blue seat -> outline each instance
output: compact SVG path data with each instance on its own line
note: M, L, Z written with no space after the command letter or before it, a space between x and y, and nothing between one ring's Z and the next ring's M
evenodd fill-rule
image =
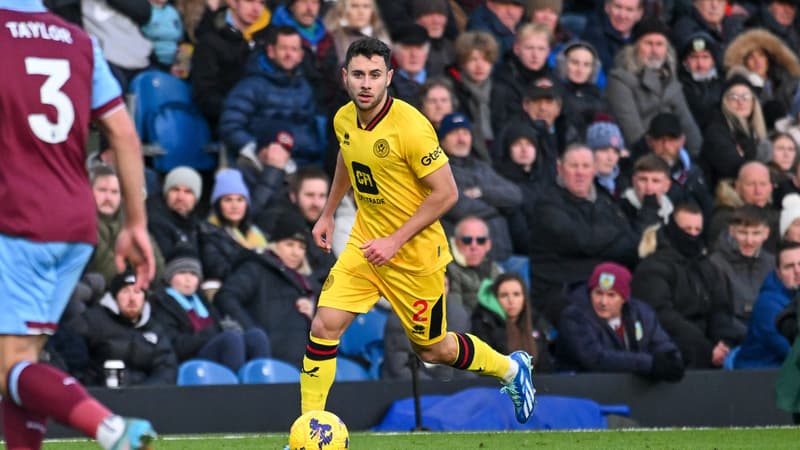
M298 383L300 379L300 372L298 368L284 361L272 358L259 358L248 361L238 370L238 379L244 384L294 383Z
M188 83L165 72L157 70L148 70L138 74L129 84L130 106L137 131L144 142L149 141L145 130L151 116L155 115L164 103L175 102L192 104L191 88Z
M234 384L238 384L238 379L235 373L228 368L222 365L212 361L201 359L192 359L186 361L179 366L178 374L177 385L182 386L207 385Z
M524 281L527 289L530 289L530 260L528 256L518 255L512 255L506 260L499 262L499 264L505 272L513 272L518 274Z
M339 346L340 354L362 359L370 364L369 372L372 379L378 379L380 375L380 367L383 362L384 352L383 342L385 326L389 312L373 307L369 312L359 315L351 324L341 338Z
M366 368L359 363L351 359L342 356L338 356L336 362L336 370L335 381L366 381L372 379Z

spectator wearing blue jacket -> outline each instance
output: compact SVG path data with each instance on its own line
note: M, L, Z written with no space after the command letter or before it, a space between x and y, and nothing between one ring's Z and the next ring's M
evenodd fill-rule
M265 52L250 59L246 76L235 85L225 100L219 126L219 132L229 152L238 155L247 150L256 153L258 131L276 122L290 125L288 130L293 136L292 158L300 166L321 162L324 147L316 123L316 105L312 87L300 66L303 56L301 36L294 28L287 26L276 26L268 38Z
M779 245L777 255L777 268L767 276L754 305L745 339L735 360L734 367L740 368L779 367L787 356L791 344L778 330L775 323L778 315L797 295L800 284L800 243L785 241Z
M515 31L523 17L525 10L525 5L523 0L487 0L484 4L479 6L471 13L466 29L470 31L475 30L486 31L492 34L497 40L500 45L502 55L511 50L515 40Z
M624 266L610 262L602 262L595 267L586 287L582 286L573 291L571 304L562 312L556 349L557 357L563 368L582 371L609 372L631 372L656 380L679 381L684 375L684 365L677 347L658 322L655 312L645 303L630 297L631 274Z

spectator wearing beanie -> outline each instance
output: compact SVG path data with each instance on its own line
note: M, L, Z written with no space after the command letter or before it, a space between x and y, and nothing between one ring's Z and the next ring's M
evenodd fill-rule
M180 166L171 170L165 178L163 188L163 201L157 200L148 205L148 228L164 255L170 254L178 243L185 243L192 246L199 252L199 240L201 220L196 217L195 210L198 202L202 195L202 180L200 174L194 169L184 166Z
M171 341L179 363L192 358L208 359L223 364L235 372L248 360L255 358L269 357L271 353L268 338L262 329L254 328L243 332L235 323L224 322L216 307L206 299L200 288L202 280L202 266L196 254L189 247L178 247L167 264L164 276L165 286L154 293L151 298L155 318L164 328Z
M424 27L415 23L410 23L400 27L392 37L393 41L392 57L396 65L389 89L389 94L407 102L419 108L420 104L420 87L429 77L426 67L430 49L430 39Z
M256 148L242 150L237 160L237 167L240 171L251 196L248 209L253 217L257 217L275 197L275 194L285 188L287 175L294 173L296 169L296 163L291 157L294 146L294 138L289 126L278 121L272 121L256 132Z
M227 278L217 294L214 302L221 312L242 325L245 330L259 328L265 331L269 337L274 357L287 361L300 369L314 309L314 299L319 289L303 274L307 236L305 221L300 215L285 214L278 218L272 234L270 246L273 250L260 255L251 253L242 258Z
M717 108L722 96L723 80L721 73L721 57L717 43L712 36L703 31L696 31L691 34L682 34L676 45L678 53L678 77L683 88L683 92L696 123L702 131L707 127L709 119Z
M123 386L167 384L175 384L177 372L177 359L170 341L163 327L153 319L151 305L147 300L144 291L134 286L136 282L136 275L129 270L114 277L111 282L108 293L94 306L85 311L73 324L86 341L90 356L89 376L90 384L101 385L105 384L104 363L108 360L122 360L126 366Z
M782 201L782 208L779 221L780 239L800 243L800 215L800 194L796 193L792 193L785 196Z
M609 104L627 142L636 142L644 136L649 123L660 112L671 112L678 116L686 138L686 147L690 154L695 157L699 154L702 144L701 132L694 120L683 93L682 86L677 77L677 70L674 50L668 40L669 28L661 22L655 19L647 18L636 24L632 33L632 43L621 50L609 75L609 79L606 89Z
M655 313L646 303L631 297L631 273L624 267L612 262L603 262L595 267L586 285L576 288L571 294L570 304L562 313L556 345L556 351L564 370L572 370L596 372L630 372L655 380L675 382L680 380L684 373L683 361L677 347L659 323Z
M415 23L423 27L427 32L430 41L430 49L426 65L426 69L429 77L437 77L443 75L446 68L455 63L455 53L454 40L445 33L449 17L449 9L448 0L412 0L412 10Z
M612 197L617 198L629 187L629 181L620 176L620 159L623 152L627 153L621 131L617 125L612 122L599 121L592 124L588 127L586 135L586 144L594 152L595 178L597 184L606 190Z

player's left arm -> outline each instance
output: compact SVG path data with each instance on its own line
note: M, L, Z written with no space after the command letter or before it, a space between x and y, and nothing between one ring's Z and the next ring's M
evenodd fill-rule
M365 257L371 264L382 265L388 262L404 244L425 228L437 220L453 206L458 199L458 190L449 163L445 163L439 168L422 178L422 183L431 189L430 193L423 201L412 216L392 234L383 238L374 239L362 245Z

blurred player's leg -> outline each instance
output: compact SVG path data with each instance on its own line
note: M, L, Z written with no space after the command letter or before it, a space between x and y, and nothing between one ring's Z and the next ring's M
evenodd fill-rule
M2 401L2 423L7 450L22 450L37 449L41 448L42 443L47 427L47 420L46 416L33 413L22 408L16 404L9 398L5 397Z

